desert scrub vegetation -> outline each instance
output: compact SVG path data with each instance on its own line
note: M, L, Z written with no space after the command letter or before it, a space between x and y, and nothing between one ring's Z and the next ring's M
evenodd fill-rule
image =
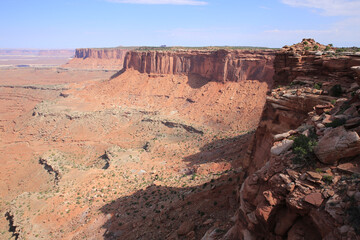
M315 83L313 88L314 88L318 90L320 90L322 87L322 83Z
M352 47L344 47L338 48L336 49L336 53L349 52L354 52L352 53L356 52L359 52L360 50L360 48L359 47L355 47L356 46Z
M295 164L299 164L307 166L314 165L316 157L314 153L314 147L315 147L317 143L316 134L312 132L309 137L306 136L301 134L295 137L294 138L294 143L292 147L294 155L293 161Z
M344 125L346 121L346 119L342 118L338 119L336 119L330 123L326 123L325 126L326 127L336 128L336 127Z

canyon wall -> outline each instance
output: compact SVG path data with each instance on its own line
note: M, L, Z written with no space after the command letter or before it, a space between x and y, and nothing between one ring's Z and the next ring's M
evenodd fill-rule
M75 50L75 57L66 64L62 66L66 68L89 69L98 69L117 70L121 70L123 67L124 59L127 52L131 49L117 48L104 48L100 49L92 48L83 48Z
M273 81L273 62L275 55L275 51L269 50L249 51L251 50L235 50L231 51L225 50L219 50L217 51L165 51L161 52L157 51L132 51L127 54L124 63L124 69L134 69L140 72L157 75L162 74L196 74L211 80L221 82L231 81L236 82L246 80L257 80L268 83L269 87Z
M358 71L360 63L360 56L355 54L339 56L310 52L279 51L274 61L274 85L279 87L273 89L267 99L259 126L248 151L249 156L248 161L244 162L245 180L238 189L238 194L240 206L235 215L236 225L221 239L359 239L359 228L357 222L360 216L358 210L360 199L360 191L358 183L359 166L360 102L360 80ZM304 146L312 141L313 147L306 150ZM335 94L331 92L335 86L339 91ZM354 136L353 140L348 140L349 135ZM342 146L342 141L350 141ZM299 151L308 154L304 157ZM320 155L326 153L326 158Z
M267 99L259 126L254 138L254 142L251 146L250 154L251 164L248 165L250 173L261 168L270 158L269 152L274 140L273 136L280 133L286 132L299 126L307 116L314 106L324 104L331 98L327 95L312 94L312 92L317 93L319 91L308 89L308 93L306 97L300 94L290 95L285 93L286 87L281 87L290 85L294 83L307 84L314 86L315 82L322 84L323 91L329 92L333 85L340 84L344 87L349 87L355 82L360 83L360 79L355 71L352 67L360 65L360 55L340 56L332 56L323 55L317 56L313 53L300 54L287 51L278 51L274 61L274 86L278 86Z

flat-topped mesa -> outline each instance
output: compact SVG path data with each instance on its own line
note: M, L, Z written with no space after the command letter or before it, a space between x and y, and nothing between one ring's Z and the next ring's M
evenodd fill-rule
M269 50L238 50L196 51L131 51L126 55L124 63L124 69L134 69L142 73L153 74L197 74L210 80L219 82L234 81L236 82L246 80L257 80L268 83L269 88L272 84L274 72L273 67L273 61L275 57L275 51Z
M123 68L124 59L129 49L125 48L103 48L99 49L93 48L83 48L75 50L75 57L63 66L67 68L91 69L100 69L119 70Z
M79 49L75 49L75 58L80 58L87 59L85 58L105 59L121 59L123 60L128 50L127 49L115 48L105 48L101 49L91 48L83 48Z

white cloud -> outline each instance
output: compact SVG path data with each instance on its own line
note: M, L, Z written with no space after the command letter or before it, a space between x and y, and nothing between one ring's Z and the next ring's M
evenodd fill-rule
M192 0L108 0L106 1L120 3L138 4L157 5L207 5L208 3L204 1Z
M274 29L265 31L258 34L264 37L264 39L271 39L275 44L290 45L299 42L303 38L313 38L317 41L323 44L327 44L332 43L337 47L344 46L348 46L348 47L360 45L360 28L354 26L360 26L360 18L352 17L335 23L331 25L325 29L302 29L294 30Z
M360 14L360 1L358 0L282 0L282 3L294 7L304 7L321 10L321 14L323 15L330 16L359 16Z

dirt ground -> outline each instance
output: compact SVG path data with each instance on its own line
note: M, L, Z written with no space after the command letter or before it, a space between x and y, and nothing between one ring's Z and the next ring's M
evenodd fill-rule
M237 196L236 187L241 183L241 163L245 159L249 142L258 123L265 100L266 84L255 81L216 83L194 75L188 76L182 75L150 76L129 70L113 79L109 78L116 72L110 71L73 70L58 68L0 68L0 206L1 211L0 238L53 239L199 239L210 229L217 229L218 235L224 234L231 225L229 221L237 207Z

